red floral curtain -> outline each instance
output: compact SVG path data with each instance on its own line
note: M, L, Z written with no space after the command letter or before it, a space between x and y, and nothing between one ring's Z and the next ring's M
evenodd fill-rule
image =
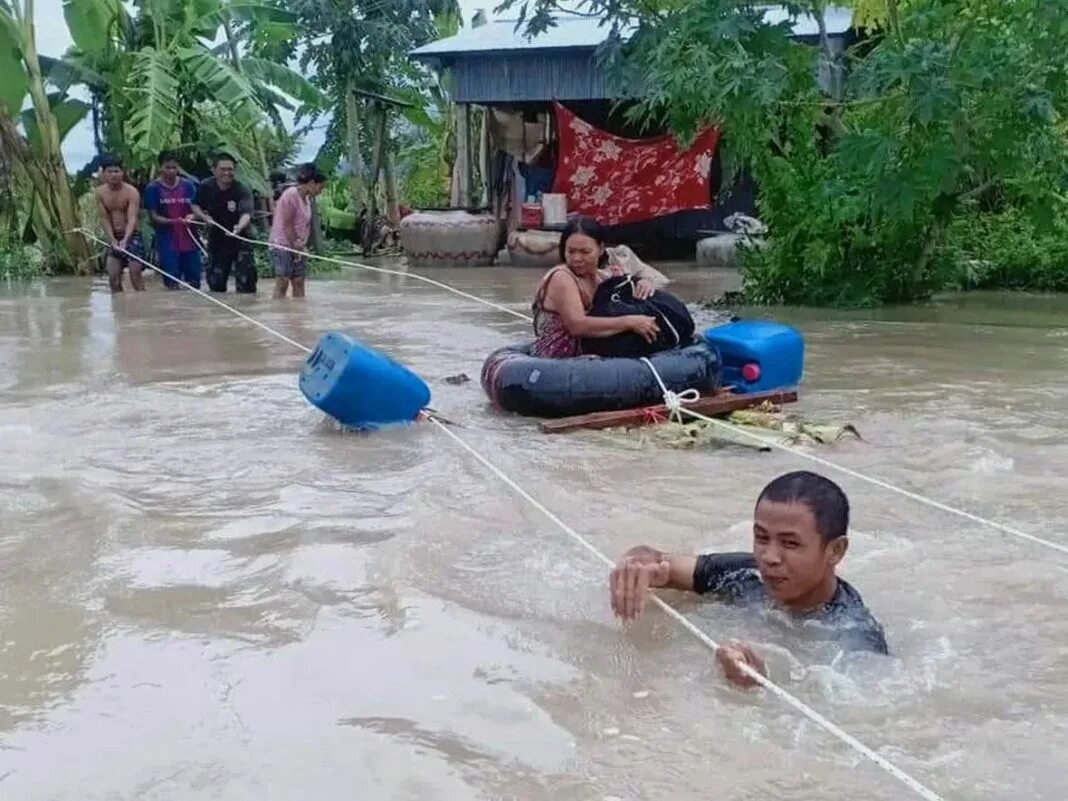
M568 199L568 211L594 217L604 225L613 225L643 221L689 209L706 209L710 207L710 170L719 138L719 128L711 128L702 133L688 150L681 152L673 135L638 140L617 137L600 130L579 118L559 103L554 103L560 148L552 192L565 194Z

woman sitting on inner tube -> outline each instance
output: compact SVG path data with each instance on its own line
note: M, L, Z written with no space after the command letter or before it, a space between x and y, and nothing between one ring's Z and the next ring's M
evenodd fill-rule
M629 315L613 317L593 317L588 314L597 288L603 279L623 274L618 267L610 267L607 263L602 227L589 217L578 217L569 222L562 233L560 243L560 264L546 274L539 285L533 304L535 341L529 355L545 358L566 358L580 355L580 339L608 337L632 331L651 343L657 336L659 329L655 316ZM635 298L644 299L653 294L654 286L646 279L639 279L634 292Z

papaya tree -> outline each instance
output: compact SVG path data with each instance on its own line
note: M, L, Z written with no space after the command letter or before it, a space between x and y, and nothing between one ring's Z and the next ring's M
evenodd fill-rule
M586 10L605 19L608 37L600 56L633 118L664 124L685 140L706 124L724 127L727 163L748 167L759 186L758 211L770 227L770 245L746 258L745 287L752 301L810 304L866 305L924 299L947 279L940 257L947 227L982 204L1009 203L1041 222L1066 204L1068 148L1063 131L1068 100L1068 65L1063 52L1068 36L1068 3L1030 0L860 0L861 19L867 27L839 63L846 75L835 93L817 82L819 61L826 51L795 40L791 24L804 17L817 19L821 39L827 39L822 17L829 3L809 0L786 3L786 20L769 17L765 4L735 0L590 0ZM557 9L556 1L505 2L521 6L521 24L533 31L552 26Z
M367 99L369 94L410 99L410 89L419 88L422 77L415 72L407 56L410 50L437 37L441 20L459 18L458 0L294 0L288 5L299 14L304 51L301 63L314 71L316 83L334 98L335 122L328 133L328 146L342 142L351 170L351 202L355 213L368 204L364 150L368 133L382 130L378 120L369 117L385 112L381 105ZM390 166L386 159L387 185ZM422 102L413 105L421 111ZM338 117L343 124L335 124Z

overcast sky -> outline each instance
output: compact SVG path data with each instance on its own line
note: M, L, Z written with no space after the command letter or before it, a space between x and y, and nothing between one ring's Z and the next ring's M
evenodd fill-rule
M36 0L36 25L38 52L44 55L61 56L71 43L63 15L63 0ZM71 132L64 144L63 148L69 170L75 172L95 155L92 142L91 125L87 119L83 124ZM460 0L466 26L475 12L484 7L489 18L494 18L493 9L499 0ZM321 129L308 135L304 143L304 149L300 157L306 159L314 155L321 143Z

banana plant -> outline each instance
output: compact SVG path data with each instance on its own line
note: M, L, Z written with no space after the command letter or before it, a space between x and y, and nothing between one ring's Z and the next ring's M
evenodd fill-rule
M222 30L232 36L233 22L260 23L277 36L292 35L295 15L260 0L137 0L132 17L119 0L65 0L64 11L75 46L51 68L50 80L63 89L78 83L87 87L102 108L102 139L108 148L122 152L133 166L148 171L161 149L173 148L206 156L216 149L227 149L238 158L243 179L257 191L268 192L267 167L260 149L247 143L257 143L256 129L269 123L280 124L279 108L293 109L291 99L305 108L324 108L325 98L321 91L301 75L282 64L255 58L238 59L239 42L222 51L213 44Z
M33 0L0 0L0 124L5 150L13 154L12 162L16 180L30 197L29 204L33 208L34 230L53 266L59 269L88 269L90 250L85 239L74 231L79 227L79 217L61 148L63 137L83 116L87 109L47 91L46 78L36 47L35 5ZM16 121L22 121L25 135L17 129ZM27 97L31 100L27 111L22 114Z

